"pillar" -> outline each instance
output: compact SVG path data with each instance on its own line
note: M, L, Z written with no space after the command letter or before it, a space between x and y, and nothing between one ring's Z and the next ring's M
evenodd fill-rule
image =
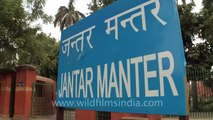
M29 119L31 115L32 97L32 86L33 84L36 80L36 71L34 66L26 65L22 65L24 66L17 67L16 70L17 70L16 77L16 83L15 100L15 107L14 116L14 120L27 120Z
M12 77L12 73L8 72L4 72L6 73L0 73L1 74L0 77L0 101L1 101L0 104L0 117L6 118L4 117L9 117L10 103L11 87Z

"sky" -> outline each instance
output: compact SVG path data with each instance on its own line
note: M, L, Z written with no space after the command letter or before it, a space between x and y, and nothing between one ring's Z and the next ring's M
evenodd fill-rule
M69 0L47 0L46 5L44 8L44 11L45 13L54 17L57 12L59 7L62 6L68 6ZM50 33L50 36L56 38L58 40L60 40L61 36L61 33L59 27L54 27L54 25L52 24L42 24L41 22L42 26L42 31L47 34L49 35ZM90 0L75 0L75 3L74 3L76 10L77 10L85 14L85 15L89 13L90 11L88 9L87 3L88 4L92 1ZM193 11L194 12L200 12L198 11L202 8L201 6L202 0L194 0L194 1L196 5L196 6ZM187 3L191 2L189 1L191 0L186 0ZM178 0L180 1L182 0Z
M59 7L61 6L65 6L68 7L69 0L47 0L46 5L44 8L44 11L45 13L54 17L57 12ZM52 24L43 24L42 27L42 31L47 34L48 34L52 35L50 36L56 38L58 40L60 40L61 35L60 28L58 27L54 27L54 25ZM74 3L76 10L80 11L80 12L85 14L85 15L89 13L90 11L88 9L87 3L88 4L92 1L90 0L75 0L75 3Z

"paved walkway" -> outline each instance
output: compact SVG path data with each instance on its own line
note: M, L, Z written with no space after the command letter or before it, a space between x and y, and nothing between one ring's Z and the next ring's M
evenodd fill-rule
M190 118L190 120L213 120L213 118ZM180 120L177 118L164 118L161 120Z

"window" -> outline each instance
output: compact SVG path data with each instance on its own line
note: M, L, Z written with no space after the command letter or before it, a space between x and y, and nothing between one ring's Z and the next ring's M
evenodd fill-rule
M97 120L111 120L111 112L98 111L97 114Z

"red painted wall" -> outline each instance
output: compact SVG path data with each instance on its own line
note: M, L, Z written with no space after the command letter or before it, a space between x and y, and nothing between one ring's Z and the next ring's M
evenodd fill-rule
M161 120L162 116L160 115L151 115L137 114L121 113L112 112L111 115L111 120L121 120L121 118L126 117L135 117L148 118L148 120ZM77 109L76 112L76 119L74 120L97 120L96 117L97 117L96 115L96 111L88 110L81 110Z
M36 74L35 67L31 66L22 66L17 68L16 79L16 83L15 100L15 104L14 119L17 120L28 120L31 115L32 93L32 85L36 80ZM22 82L25 84L22 86L18 86L18 82L19 83Z
M76 120L96 120L96 112L91 110L81 110L77 109L76 112Z
M112 112L111 115L111 120L121 120L122 117L140 117L145 118L146 116L147 115L139 114L134 114L124 113L120 113Z
M5 74L1 74L0 80L1 84L0 85L1 85L0 90L0 116L3 117L9 117L10 101L10 95L11 87L12 75L8 73L3 73Z

